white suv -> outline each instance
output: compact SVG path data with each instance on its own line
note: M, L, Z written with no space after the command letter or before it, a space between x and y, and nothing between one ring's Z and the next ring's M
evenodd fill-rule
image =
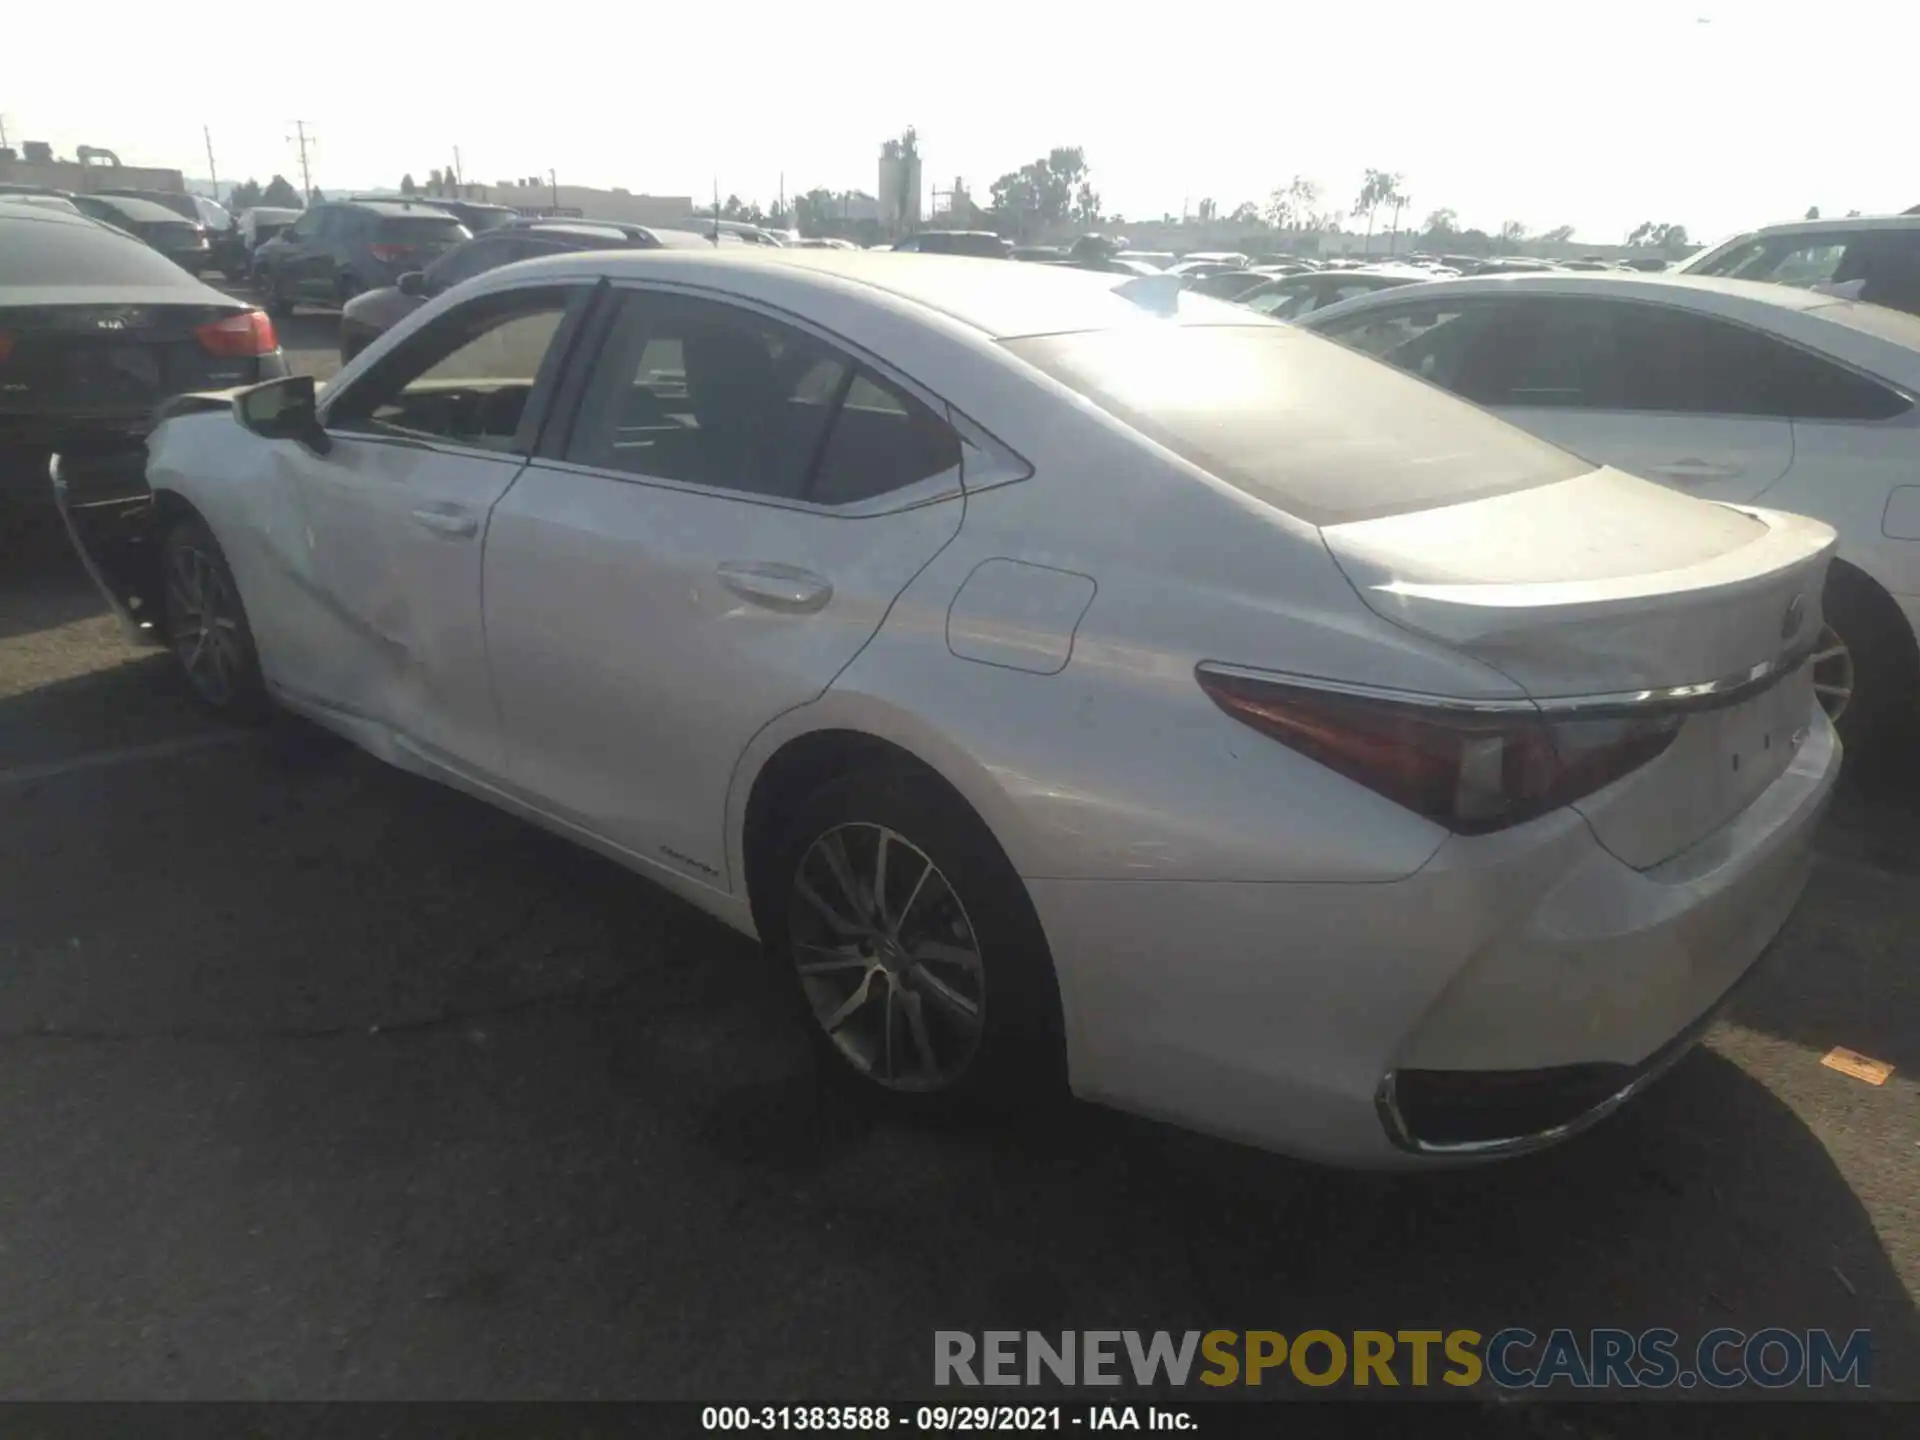
M1920 314L1920 214L1793 222L1742 234L1698 254L1680 267L1678 272L1798 286Z

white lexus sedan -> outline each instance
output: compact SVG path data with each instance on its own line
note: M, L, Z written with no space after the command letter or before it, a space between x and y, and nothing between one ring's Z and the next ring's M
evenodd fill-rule
M1408 370L1592 461L1616 466L1706 499L1800 512L1833 526L1839 537L1823 605L1831 633L1815 662L1815 688L1851 748L1913 748L1920 712L1920 422L1920 317L1782 285L1696 277L1568 273L1459 279L1347 301L1304 318L1303 325Z
M577 255L498 269L433 301L362 354L320 395L302 378L180 403L151 438L149 473L158 560L69 507L78 538L125 611L158 629L203 701L238 716L288 706L406 769L443 781L611 856L765 944L800 999L825 1062L907 1107L1030 1102L1052 1088L1335 1163L1388 1166L1511 1153L1560 1138L1612 1111L1677 1057L1760 958L1796 902L1841 754L1809 679L1832 531L1809 519L1713 506L1573 456L1340 346L1162 281L938 256L657 252Z

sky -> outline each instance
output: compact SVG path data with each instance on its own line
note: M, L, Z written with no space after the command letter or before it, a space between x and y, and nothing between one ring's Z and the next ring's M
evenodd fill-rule
M707 198L715 188L763 203L815 187L874 189L880 141L915 125L928 185L960 178L983 201L994 178L1060 145L1081 145L1108 213L1153 218L1214 198L1223 212L1305 175L1339 208L1349 208L1368 166L1401 173L1415 219L1446 206L1468 227L1573 225L1579 238L1614 244L1642 220L1684 224L1697 240L1803 214L1897 211L1920 202L1920 168L1905 164L1915 127L1920 8L1906 0L1534 0L1375 0L1304 7L1221 0L1185 9L1159 0L1098 4L992 0L926 8L893 0L740 0L714 5L436 3L416 8L337 0L323 6L252 6L241 26L124 0L99 0L77 26L67 5L17 4L0 35L0 117L10 141L45 139L64 155L83 143L204 178L208 127L222 181L298 173L294 120L307 122L313 180L322 190L393 185L460 157L466 179L485 182L554 169L562 182Z

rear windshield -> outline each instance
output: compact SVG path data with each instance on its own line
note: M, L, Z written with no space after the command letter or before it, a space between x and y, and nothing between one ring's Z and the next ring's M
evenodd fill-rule
M1170 450L1232 485L1312 524L1329 525L1421 510L1552 483L1591 471L1595 467L1421 381L1287 325L1187 326L1168 325L1004 340L1009 350Z
M201 290L175 262L136 239L81 220L0 214L0 303L6 303L5 291L12 287L99 286L155 286Z
M374 235L375 240L419 244L439 242L450 244L469 237L469 232L461 222L450 216L427 216L386 217L379 221Z

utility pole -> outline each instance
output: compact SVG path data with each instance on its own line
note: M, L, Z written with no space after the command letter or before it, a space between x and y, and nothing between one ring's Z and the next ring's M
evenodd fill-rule
M453 148L454 163L453 168L456 191L456 197L460 194L463 188L463 178L459 148L456 144Z
M5 116L0 113L0 148L5 148L8 144L5 125Z
M296 137L287 137L296 140L299 148L299 161L302 178L303 203L310 201L313 193L310 177L308 154L309 143L318 143L306 134L304 120L296 120Z
M203 125L203 131L209 164L209 173L210 181L213 187L215 202L219 200L220 193L218 188L217 169L210 134L210 127Z
M551 209L556 217L559 211L559 206L557 182L557 172L551 167L549 173L551 201Z

